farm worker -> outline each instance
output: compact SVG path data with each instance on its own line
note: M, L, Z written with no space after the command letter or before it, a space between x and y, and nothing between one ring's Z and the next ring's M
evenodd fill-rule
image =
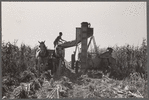
M102 53L100 56L100 58L108 58L112 57L112 55L113 49L108 47L106 52Z
M62 39L61 36L62 38L62 32L59 32L59 36L55 39L54 44L54 49L57 44L58 46L58 43L63 41L67 42L67 41Z
M102 58L106 58L108 60L108 64L110 64L109 58L113 56L112 55L113 49L109 47L108 47L106 52L103 53L98 57Z

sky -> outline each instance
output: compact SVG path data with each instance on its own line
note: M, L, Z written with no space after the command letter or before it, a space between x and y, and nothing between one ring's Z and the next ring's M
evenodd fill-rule
M76 36L76 28L81 26L81 22L87 22L91 24L91 26L94 30L93 34L95 38L96 43L99 48L103 48L112 47L116 45L118 46L122 46L126 44L137 46L141 45L143 38L147 39L147 9L146 2L137 2L2 2L2 41L7 42L13 42L14 40L18 40L17 45L19 46L23 43L32 47L34 47L39 44L38 41L44 41L45 39L45 43L49 49L54 49L53 42L60 32L64 32L62 38L68 41L75 40ZM75 47L72 47L64 50L66 51L65 55L65 59L69 61L71 60L71 55L75 49Z

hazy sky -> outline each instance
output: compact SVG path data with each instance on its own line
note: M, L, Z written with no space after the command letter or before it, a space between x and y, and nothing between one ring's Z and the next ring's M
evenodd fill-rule
M147 21L146 10L147 12L146 2L2 2L2 41L8 42L8 41L12 42L16 39L18 39L18 43L19 47L22 42L33 47L39 43L37 42L45 40L46 44L49 49L53 49L53 41L58 35L60 31L64 33L62 38L68 41L73 41L76 37L76 27L81 27L81 22L87 22L91 23L91 27L94 28L94 34L97 45L100 45L100 48L117 45L119 46L127 44L138 46L142 43L143 38L147 39ZM66 49L66 59L70 62L71 55L75 49L73 48Z

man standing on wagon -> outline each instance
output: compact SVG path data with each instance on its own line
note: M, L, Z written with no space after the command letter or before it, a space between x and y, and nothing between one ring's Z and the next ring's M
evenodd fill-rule
M67 41L62 39L61 36L62 38L62 32L59 32L59 37L58 35L54 42L54 48L55 48L56 44L57 46L60 41L62 44L62 41L68 42Z

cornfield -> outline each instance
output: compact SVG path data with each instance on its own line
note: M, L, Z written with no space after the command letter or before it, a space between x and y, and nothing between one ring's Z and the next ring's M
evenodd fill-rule
M111 87L116 85L125 88L128 86L131 91L139 91L139 92L144 98L148 98L147 85L147 44L145 39L144 39L141 46L136 47L128 45L119 47L117 46L113 47L114 51L113 52L113 57L116 59L117 63L117 70L119 74L120 80L112 79L109 81L112 83L105 83L108 85L110 84ZM3 87L2 96L5 96L12 92L16 87L20 85L21 82L29 82L33 79L35 78L33 74L37 75L36 74L35 63L35 53L37 49L37 45L33 48L22 43L20 47L16 46L16 42L12 43L8 42L7 44L3 42L1 47L2 51L2 83ZM81 85L74 83L73 86L74 86L73 90L69 91L69 97L81 97L85 98L94 97L100 97L104 98L108 97L115 98L119 96L113 93L114 89L108 89L104 91L102 87L98 88L98 84L99 86L102 82L102 79L98 80L98 79L95 80L91 78L86 82L82 83ZM104 50L99 48L100 53ZM122 99L124 96L124 99L127 95L123 96L121 95ZM24 78L25 76L26 78L28 74L28 79ZM94 84L89 84L89 82L91 82ZM83 87L85 88L83 90L82 86ZM40 90L37 92L40 93ZM88 88L86 87L89 86Z
M146 66L147 62L147 47L146 40L144 39L141 46L140 47L136 47L128 45L120 47L117 47L117 45L114 49L113 57L117 60L117 66L122 76L123 77L127 77L132 73L136 72L140 74L142 78L147 79L147 64Z

